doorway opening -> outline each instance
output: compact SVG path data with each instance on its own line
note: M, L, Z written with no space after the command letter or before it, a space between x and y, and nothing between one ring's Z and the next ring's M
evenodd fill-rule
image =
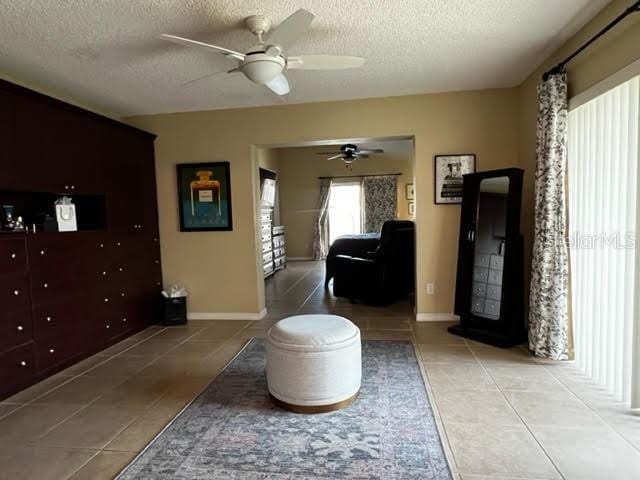
M351 297L349 292L335 292L335 258L351 254L355 261L375 252L381 243L382 225L393 220L395 227L387 230L388 255L378 255L374 266L377 275L366 275L385 296L383 304L395 303L392 311L414 312L414 292L396 292L397 286L415 282L414 201L414 150L413 137L384 137L308 142L297 144L256 146L257 188L257 266L264 279L264 303L270 315L328 312L334 309L349 309L352 301L370 303L370 298ZM407 283L390 279L386 275L383 282L375 282L378 273L388 271L386 261L392 262L398 276L411 279ZM367 289L367 296L377 300L384 295L371 295ZM407 262L398 260L406 252ZM364 281L356 280L353 284L364 285ZM349 147L358 151L349 155ZM397 242L399 247L390 250Z

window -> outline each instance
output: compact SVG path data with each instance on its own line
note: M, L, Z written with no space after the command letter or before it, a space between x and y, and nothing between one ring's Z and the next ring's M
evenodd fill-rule
M636 234L638 142L640 77L636 77L571 110L569 114L568 159L569 233L571 260L571 277L572 311L576 365L588 376L603 386L619 400L633 403L636 408L640 406L640 385L638 371L634 372L634 355L639 356L637 310L640 305L635 304L635 284L638 259L635 246Z
M362 221L361 186L359 182L350 182L348 183L332 183L330 190L329 207L329 239L330 245L338 236L349 234L358 234L362 232Z

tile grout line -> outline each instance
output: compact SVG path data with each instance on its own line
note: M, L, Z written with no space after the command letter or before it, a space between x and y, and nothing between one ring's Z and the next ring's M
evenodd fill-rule
M178 418L189 407L204 393L209 384L204 386L202 390L189 401L153 438L118 474L115 478L119 479L126 470L130 466L147 451L147 450ZM244 343L243 347L213 376L212 382L240 355L251 342L251 340Z
M86 404L70 404L73 405L81 405L79 409L75 411L47 429L42 433L32 438L39 440L73 417L86 410L101 398L104 396L102 394ZM30 403L24 406L31 405L39 398L57 389L59 387L56 387L46 392L41 396L36 398ZM75 448L73 447L69 447L50 445L39 445L43 447L50 448L56 447L59 448ZM111 357L107 357L107 360L95 366L100 365L114 358L120 354L117 354ZM115 384L113 388L117 387L128 380L126 377L122 382ZM72 377L70 381L85 375L83 373L73 377ZM69 382L66 382L58 386L61 387ZM42 405L51 405L48 403L43 403ZM77 448L84 448L82 447L74 447ZM92 378L98 378L97 376Z
M71 472L68 476L65 477L65 480L68 480L78 473L78 472L86 466L103 451L101 450L96 450L94 454L77 468Z
M134 422L140 417L136 416L121 429L116 432L103 447L97 448L89 448L73 446L53 445L46 445L39 444L38 447L49 448L54 448L84 450L95 450L94 454L68 476L65 479L69 479L87 465L104 450L104 446L105 446L119 435ZM42 434L37 436L36 439L41 439L56 428L60 426L74 416L87 409L104 396L99 394L99 396L72 414L48 429ZM114 385L114 388L129 380L124 378L123 382ZM107 359L109 360L115 358L118 354Z
M120 451L118 450L111 450L106 448L111 442L148 412L166 396L171 387L169 385L156 400L146 407L142 409L143 414L135 416L131 421L127 423L120 429L106 442L104 446L96 450L95 454L70 474L66 479L67 480L72 477L88 464L101 453L105 451ZM55 426L47 430L46 434L54 428L60 425L69 418L88 407L99 400L104 395L100 395L95 399L80 410ZM217 348L208 355L201 360L203 361L210 356L211 356L222 348L223 345L233 337L231 337L221 342ZM169 329L165 328L153 335L130 347L133 348L140 343L150 339L159 333ZM187 340L200 332L195 332L194 334L184 339L173 348L176 348L184 343L187 343ZM129 350L129 349L112 356L107 360L110 360L120 355ZM150 365L159 359L164 357L169 354L166 352L148 365ZM170 419L168 423L170 423L179 415L180 411ZM59 446L56 448L75 448L73 447L67 447ZM206 384L200 393L206 389ZM81 447L74 447L78 449L84 449ZM137 453L135 452L131 452L125 451L128 453ZM42 437L44 434L38 437L38 438ZM198 393L196 397L200 394Z
M277 293L278 292L274 292L274 296L283 296L285 295L293 288L303 279L305 275L309 273L308 271L307 271L303 273L301 277L296 280L281 294L276 295ZM289 271L285 273L287 273L291 275L293 275L297 272L293 272ZM270 298L271 302L278 301L271 298ZM270 279L265 279L265 283L268 280ZM272 275L271 279L275 278ZM266 296L266 291L265 293L265 298Z
M46 430L42 433L33 438L41 439L56 428L60 426L67 421L92 406L105 395L101 394L88 403L83 405L77 410ZM70 381L85 375L93 369L125 354L125 352L135 347L152 338L162 332L168 330L167 328L161 328L158 332L143 339L131 346L131 347L106 358L106 360L92 367L84 372L72 377ZM166 394L170 387L167 387L159 397L147 407L142 409L145 413L154 405ZM126 424L124 428L117 432L115 436L110 441L121 433L133 423L142 415L140 415L133 418L130 422ZM132 378L135 374L124 379L120 382L115 384L112 388L115 389ZM34 398L33 402L45 395L68 383L69 382L64 382L64 383L46 392L42 396ZM145 368L154 363L165 355L167 353L160 355L160 356L145 366L141 371ZM176 348L194 335L191 335L176 345ZM41 445L45 447L53 447L53 445ZM57 446L60 448L68 448L70 447ZM102 448L98 450L102 452ZM94 378L101 378L99 377L91 377ZM75 447L79 448L83 447Z
M476 355L472 348L469 348L473 355L480 364L483 370L492 380L505 401L518 417L527 431L538 445L544 454L548 459L563 480L566 480L566 478L558 466L554 461L546 450L517 410L509 400L502 389L498 384L495 379Z
M67 479L77 474L96 458L100 454L106 452L120 452L132 454L133 458L129 463L134 460L141 453L117 448L107 448L111 442L144 416L153 411L154 407L170 396L170 391L174 386L181 385L184 387L176 400L182 403L183 397L187 399L191 398L191 402L200 395L192 393L200 388L200 380L202 380L204 386L202 392L206 389L208 384L205 377L208 377L208 369L206 365L205 368L199 371L199 376L192 377L194 381L181 382L180 375L176 375L175 377L166 389L162 391L160 395L148 405L128 423L111 438L105 445L98 449L89 447L65 447L65 446L29 444L30 445L47 449L81 450L94 453L84 463L75 469L69 476L65 477ZM248 333L252 326L259 325L260 321L251 321L247 320L239 329L230 335L224 334L220 340L207 340L216 344L213 350L207 353L204 357L200 357L194 349L194 358L197 362L191 362L191 354L179 355L174 351L182 345L197 343L192 339L205 330L213 327L205 326L197 331L179 340L173 340L169 339L165 341L174 343L174 346L169 350L160 354L144 367L145 368L163 359L180 357L187 363L178 362L175 367L179 369L186 368L185 372L194 372L200 363L217 356L222 362L226 358L231 351L238 340ZM476 362L482 367L482 371L488 376L495 385L501 396L514 412L520 421L538 444L546 456L554 466L559 475L564 479L565 477L550 457L526 422L511 403L506 396L511 390L502 388L496 383L497 371L493 374L489 371L493 371L491 362L484 364L477 356L482 353L477 350L478 345L470 344L465 338L465 343L461 345L445 343L424 344L428 346L443 345L450 347L465 347L471 352L475 362ZM170 330L170 328L162 328L144 339L134 342L129 347L122 351L109 356L99 363L76 375L71 375L69 379L58 385L49 389L45 392L23 405L18 405L18 408L4 415L3 418L8 415L26 406L34 403L40 398L59 388L73 380L85 375L107 362L116 358L123 358L132 349L149 340L155 339L156 343L162 341L157 338L161 333ZM426 384L430 386L426 372L428 367L422 360L422 352L418 347L423 344L418 344L416 335L419 330L419 325L415 325L412 322L407 330L419 361L419 366L423 374L423 378ZM517 364L508 364L511 366L529 368L542 366L544 371L549 373L557 381L559 386L563 386L590 409L597 413L595 409L590 407L576 392L564 382L571 382L571 377L566 377L561 380L549 369L551 368L541 363L536 363L531 365ZM60 425L73 416L78 414L108 394L108 391L100 393L96 398L73 413L57 424L46 431L44 435ZM177 418L183 409L178 408L174 413L175 405L179 405L179 403L172 404L167 404L167 412L172 415L172 419L166 420L163 418L160 423L169 422L165 426L163 430ZM301 311L307 304L313 310L314 304L311 300L321 285L316 285L311 292L302 302L295 312ZM308 272L287 290L292 291L304 278L308 278L309 273L315 272L315 269ZM213 370L219 362L217 360L209 362L208 366ZM443 421L444 439L450 444L448 435ZM455 472L456 476L453 478L460 478L470 474L475 475L470 473L462 474L459 472ZM357 314L358 320L368 322L366 315L362 317ZM438 409L435 393L433 397L434 410ZM531 480L531 477L523 477L514 474L513 478L519 478ZM499 478L511 478L511 476L504 476L501 474L495 476L496 480ZM383 330L385 335L392 335L395 331ZM450 361L441 363L456 365L457 362ZM605 420L605 424L614 430L616 429ZM454 465L458 465L451 449ZM224 370L224 366L213 378L220 374ZM307 282L304 283L305 289L310 287ZM507 365L507 363L499 363L495 366ZM318 304L316 308L321 309L323 305ZM575 387L579 392L579 386L577 382ZM447 422L448 426L457 422ZM624 438L622 434L616 430L617 433ZM130 375L124 382L131 378ZM170 366L173 372L173 365ZM316 278L314 273L312 278ZM387 325L383 321L382 325ZM556 373L560 376L560 371ZM429 393L434 393L432 389ZM599 414L598 416L604 420ZM122 382L116 385L121 385Z
M281 296L284 297L288 295L291 291L294 288L308 276L314 271L310 269L306 271L305 271L303 275L297 280L287 289L283 292Z
M632 448L640 453L640 448L635 445L627 439L625 435L620 432L603 417L597 410L593 408L578 395L569 385L564 382L545 367L545 371L546 371L556 379L560 383L582 404L588 409L594 413L597 417L605 423L606 426L616 434L627 444Z
M87 372L105 363L115 357L125 352L165 330L164 328L153 335L141 340L123 351L105 358L105 360L83 372L76 374L70 375L67 380L47 390L28 401L19 405L20 407L8 413L13 413L27 406L34 404L39 399L82 376ZM55 374L51 377L46 378L41 381L45 381L49 378L51 378L56 375L62 374L64 370ZM86 359L93 357L94 356L100 356L99 352ZM1 416L0 419L5 417L9 414ZM113 346L118 344L115 344L106 348L110 348ZM93 402L89 402L86 406ZM120 340L125 341L126 339ZM87 360L85 359L81 361ZM120 385L118 384L114 386Z
M499 391L500 390L495 380L486 370L484 366L480 360L468 345L464 344L463 346L469 350L474 357L476 361L480 366L484 372L491 380ZM481 475L483 474L467 473L462 473L461 471L460 475L467 475L465 474L474 475ZM443 428L446 432L446 426L443 420ZM453 449L451 450L455 460L456 456L454 452L453 454ZM446 422L449 423L460 423L458 422ZM421 359L422 357L421 353L420 351ZM436 397L435 393L433 397ZM565 478L561 475L563 479ZM437 405L437 400L436 403ZM448 433L447 436L448 438ZM545 454L546 456L546 451ZM457 464L457 459L456 462Z
M321 281L316 285L302 302L295 312L296 313L300 312L304 306L308 303L309 300L320 287L324 288L323 285L324 284L323 280L319 280Z
M76 404L78 408L58 422L37 435L30 440L26 441L24 445L30 445L36 448L90 451L94 453L80 465L68 474L67 478L75 475L103 451L109 451L107 447L110 442L146 414L159 402L166 397L172 385L169 385L152 403L144 407L125 424L113 434L105 444L99 448L74 446L40 444L34 441L43 437L53 430L98 402L107 392L101 394L91 401L85 404ZM46 389L27 401L20 403L9 403L16 406L1 417L9 415L30 405L38 405L38 400L81 377L101 378L99 377L91 377L90 372L117 358L122 358L135 348L149 340L157 339L159 335L171 329L165 328L159 328L156 332L132 342L130 346L118 352L107 355L100 355L104 350L96 353L98 363L71 375L65 380L58 384ZM242 328L233 334L218 341L212 342L216 344L215 348L200 360L204 361L217 353L235 337L240 336L253 322L247 321ZM175 344L170 350L163 352L144 366L143 369L157 362L162 358L166 358L179 346L185 344L207 327L205 327L179 340L173 340ZM134 375L129 375L113 386L115 388L129 380ZM214 378L220 373L219 369Z
M422 354L417 344L413 343L413 338L411 341L423 382L427 395L427 400L434 414L434 420L436 424L436 428L440 436L440 439L445 457L452 473L452 477L456 477L462 480L462 475L459 470L459 466L450 441L448 433L437 402L436 397L430 382L427 371L423 363Z

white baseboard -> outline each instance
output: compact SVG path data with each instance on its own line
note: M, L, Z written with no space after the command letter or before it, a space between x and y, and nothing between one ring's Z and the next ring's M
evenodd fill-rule
M313 257L288 257L287 255L286 260L289 261L310 261L314 260Z
M447 313L418 313L416 316L416 321L421 322L429 322L450 321L458 321L460 320L458 315Z
M248 313L230 312L226 313L222 312L190 312L187 316L188 320L262 320L267 314L267 310L265 307L261 312L255 313Z

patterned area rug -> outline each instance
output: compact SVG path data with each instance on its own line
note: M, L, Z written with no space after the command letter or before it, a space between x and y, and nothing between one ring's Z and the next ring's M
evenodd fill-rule
M265 347L263 339L254 339L193 403L189 406L120 474L119 479L169 479L176 480L207 479L262 480L359 479L402 480L452 479L414 351L410 342L396 341L363 341L363 375L361 391L356 401L348 408L327 414L305 415L290 413L274 406L268 399L265 373Z

